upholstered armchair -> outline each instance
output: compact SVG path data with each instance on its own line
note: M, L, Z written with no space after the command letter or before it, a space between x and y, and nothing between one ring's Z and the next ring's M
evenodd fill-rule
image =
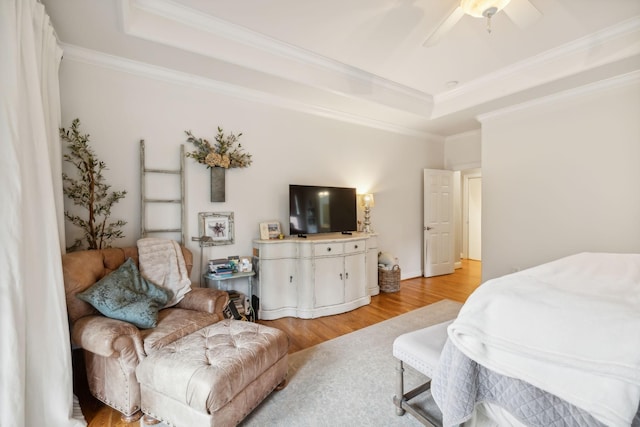
M138 264L138 251L136 247L129 247L75 252L63 255L62 262L66 297L72 342L84 350L89 389L93 396L123 414L123 420L130 422L140 417L140 386L136 378L135 369L143 359L176 340L223 319L223 310L228 301L228 293L218 290L193 287L176 306L158 310L156 327L142 329L128 322L107 317L101 314L91 305L76 296L122 265L129 258ZM189 275L193 262L193 256L187 248L181 249Z

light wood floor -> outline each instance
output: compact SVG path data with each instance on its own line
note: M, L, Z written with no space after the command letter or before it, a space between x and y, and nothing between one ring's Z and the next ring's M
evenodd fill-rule
M463 259L461 269L457 269L453 274L429 278L416 278L400 281L400 291L393 293L383 293L372 297L371 304L346 313L314 319L285 318L269 321L259 321L259 323L278 328L289 334L291 344L288 352L293 353L323 342L444 299L465 302L469 295L479 286L481 279L481 262ZM75 393L79 398L83 412L88 422L88 427L127 427L136 425L121 421L119 413L90 396L85 378L80 374L75 377ZM77 351L74 354L74 374L84 369L81 352Z

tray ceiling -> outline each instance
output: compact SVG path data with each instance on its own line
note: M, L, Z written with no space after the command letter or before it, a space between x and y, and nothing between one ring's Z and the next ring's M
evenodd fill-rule
M191 82L235 95L398 132L449 135L479 127L475 116L541 96L640 70L640 0L529 0L542 16L524 30L518 27L502 12L492 18L492 33L487 33L485 19L464 16L435 46L423 47L424 40L457 4L456 0L356 0L348 1L252 0L234 1L212 0L43 0L65 49L65 58L93 62L153 76Z

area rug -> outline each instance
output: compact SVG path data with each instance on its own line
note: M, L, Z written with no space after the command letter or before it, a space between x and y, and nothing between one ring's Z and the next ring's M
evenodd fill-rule
M399 335L455 318L462 304L448 300L443 300L295 353L289 356L289 370L287 387L268 396L239 426L246 427L267 427L382 426L423 426L409 414L397 417L392 400L396 385L396 360L392 354L392 342ZM408 367L405 371L405 388L412 388L424 381L423 375Z
M409 415L397 416L392 401L396 385L396 360L392 354L392 343L398 335L452 319L458 314L461 304L447 300L438 302L298 352L290 355L289 383L285 389L273 393L240 424L245 427L284 426L422 426L417 420ZM415 386L425 379L422 375L409 368L405 370L405 383L407 387Z

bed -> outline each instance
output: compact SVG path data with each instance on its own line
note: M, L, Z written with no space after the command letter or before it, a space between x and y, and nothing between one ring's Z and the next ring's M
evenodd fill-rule
M448 337L432 382L432 394L442 413L444 426L463 424L470 426L502 425L554 426L640 426L640 254L581 253L485 282L468 299L457 318L448 328Z

